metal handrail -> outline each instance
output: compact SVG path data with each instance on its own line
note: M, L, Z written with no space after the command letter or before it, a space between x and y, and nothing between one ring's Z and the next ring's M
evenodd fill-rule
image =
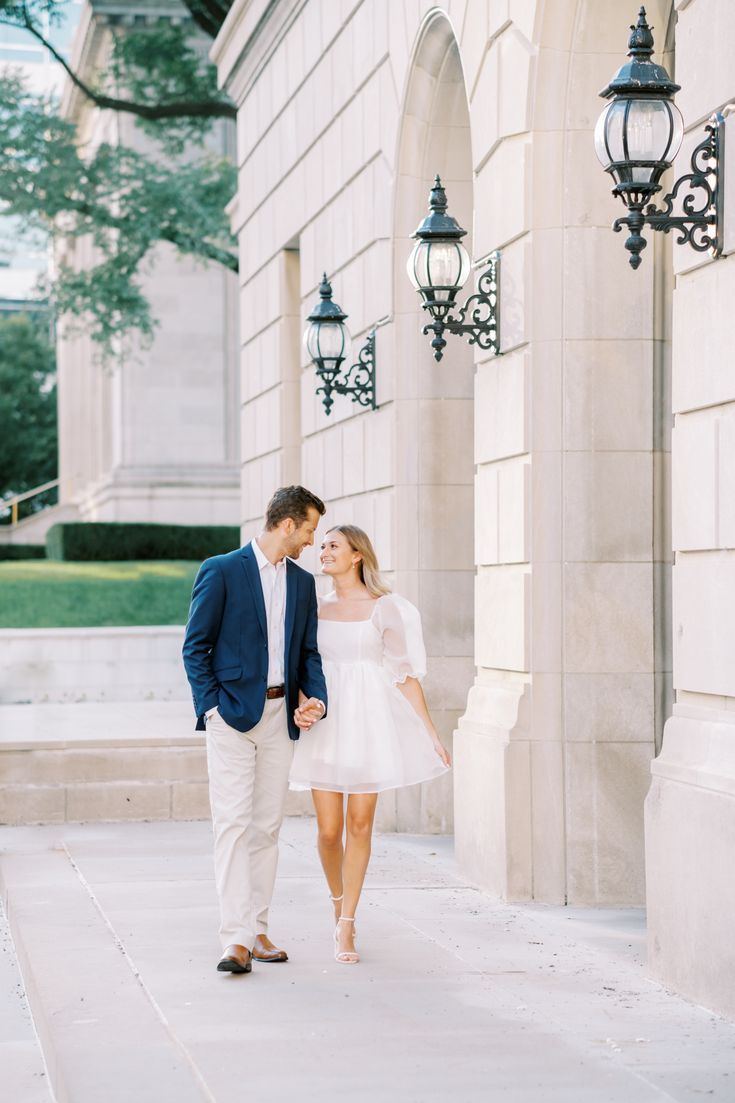
M55 479L31 489L23 493L7 499L0 499L0 508L6 508L10 507L11 515L10 527L16 526L19 522L18 509L19 504L44 492L59 486L59 479Z

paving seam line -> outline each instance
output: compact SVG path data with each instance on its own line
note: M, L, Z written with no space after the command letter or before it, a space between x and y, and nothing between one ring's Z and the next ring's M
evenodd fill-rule
M218 1103L188 1050L171 1025L163 1011L143 979L140 971L111 923L92 888L74 859L65 840L62 845L65 854L80 883L109 931L115 944L127 963L132 973L166 1032L190 1069L207 1103Z
M51 1075L46 1056L46 1052L38 1032L35 1016L21 959L13 932L10 916L10 910L9 889L4 884L0 873L0 886L2 893L0 900L0 916L3 920L12 951L23 986L23 998L28 1009L30 1022L33 1033L40 1055L43 1066L46 1085L48 1092L50 1103L58 1103Z

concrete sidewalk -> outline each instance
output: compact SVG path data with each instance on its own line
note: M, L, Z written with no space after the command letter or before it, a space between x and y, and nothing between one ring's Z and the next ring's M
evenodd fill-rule
M354 1103L426 1103L430 1101L540 1103L645 1103L735 1100L735 1026L666 992L645 975L643 913L499 905L463 881L453 865L449 838L379 835L357 924L362 962L352 968L333 962L329 901L314 849L313 820L286 820L271 934L292 956L288 965L256 965L248 977L217 974L217 910L212 879L210 827L205 823L112 824L0 829L0 886L48 1074L32 1033L10 947L2 957L4 1001L0 1003L2 1095L14 1103L47 1101L49 1080L58 1100L73 1103L282 1103L347 1099Z

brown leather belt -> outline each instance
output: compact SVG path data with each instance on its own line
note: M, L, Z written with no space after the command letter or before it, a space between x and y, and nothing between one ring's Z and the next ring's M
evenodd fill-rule
M285 688L283 684L279 686L268 687L266 691L266 699L270 700L274 699L283 698L285 695Z

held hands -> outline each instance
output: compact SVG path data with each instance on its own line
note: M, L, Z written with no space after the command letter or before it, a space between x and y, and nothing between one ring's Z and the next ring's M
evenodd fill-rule
M299 689L299 706L294 713L294 722L301 730L308 731L324 714L324 707L321 701L313 697L308 699Z

